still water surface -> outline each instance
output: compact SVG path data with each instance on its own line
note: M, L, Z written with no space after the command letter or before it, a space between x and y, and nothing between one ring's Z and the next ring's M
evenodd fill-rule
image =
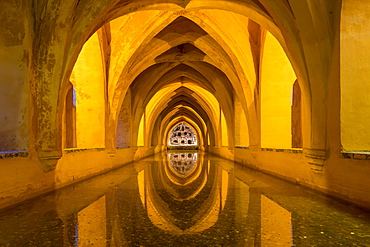
M370 213L334 200L295 185L216 157L194 153L169 153L145 159L52 193L5 210L0 211L0 246L36 246L108 246L112 247L131 246L260 246L266 247L286 246L370 246Z

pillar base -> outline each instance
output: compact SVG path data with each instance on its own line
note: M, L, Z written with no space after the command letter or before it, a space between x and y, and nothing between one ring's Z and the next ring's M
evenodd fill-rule
M62 153L61 151L49 150L41 150L40 152L39 150L38 156L39 160L41 163L42 168L45 173L48 172L55 170L57 164L59 159L62 157Z
M115 157L115 156L117 152L116 148L115 150L111 150L107 151L107 153L110 158Z
M251 155L253 158L257 158L258 154L259 153L261 149L260 146L256 145L249 145L248 150L249 150Z
M311 166L311 170L315 172L320 173L323 171L324 167L327 157L327 150L321 149L304 149L303 151L305 156L308 160L308 164Z

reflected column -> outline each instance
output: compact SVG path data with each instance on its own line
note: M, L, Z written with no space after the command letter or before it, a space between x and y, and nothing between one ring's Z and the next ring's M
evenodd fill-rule
M293 245L292 236L292 220L291 213L287 210L278 204L267 197L261 194L261 246L284 246L289 247Z

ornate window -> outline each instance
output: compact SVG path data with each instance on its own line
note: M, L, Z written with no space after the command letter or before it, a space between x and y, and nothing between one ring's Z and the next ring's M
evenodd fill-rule
M188 146L193 145L191 146L197 145L197 140L195 132L193 131L191 127L190 127L184 123L181 123L174 127L174 128L171 134L170 135L169 141L169 145L176 146Z

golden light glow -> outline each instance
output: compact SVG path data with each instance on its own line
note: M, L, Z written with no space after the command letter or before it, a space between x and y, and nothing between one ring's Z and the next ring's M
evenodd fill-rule
M78 221L78 246L87 246L91 245L98 246L103 246L106 242L107 233L106 224L107 226L106 217L106 197L104 196L99 199L90 205L79 212L77 217Z
M242 146L246 147L249 146L249 132L247 120L246 115L243 109L240 101L236 97L235 102L235 146Z
M368 184L370 143L370 104L369 97L370 59L368 26L370 7L366 0L343 0L336 4L329 0L311 1L306 0L246 1L219 0L119 1L37 1L33 4L15 4L11 1L1 1L1 9L7 14L0 28L0 150L1 166L0 207L4 207L43 193L46 188L59 188L124 163L165 151L169 132L172 127L182 121L191 125L197 133L200 149L245 164L255 164L258 168L295 181L303 181L308 186L342 197L366 207L370 204ZM71 83L76 91L77 105L71 107ZM291 105L291 98L296 99L300 103ZM72 167L73 161L80 164Z
M292 237L292 217L290 212L279 205L275 202L266 197L267 196L262 195L261 198L261 246L292 246L293 242Z
M370 50L368 49L370 42L370 38L368 30L363 28L370 20L369 14L370 9L369 5L359 1L344 1L342 9L341 22L340 51L341 49L340 64L340 82L341 112L340 116L341 120L341 143L343 151L359 151L368 152L370 149L370 132L369 128L370 114L370 103L369 99L370 85L368 82L370 77L370 65L366 62L370 56Z
M271 148L291 148L291 104L292 86L296 79L296 77L291 65L283 49L276 39L267 31L264 47L264 51L262 64L261 101L261 143L262 147Z
M222 146L228 146L228 133L226 120L224 114L221 109L221 125L220 127L222 135Z
M100 47L97 33L95 33L85 44L81 52L75 65L70 79L76 90L77 103L76 108L76 130L77 148L105 147L105 132L100 130L105 129L105 108L104 85L104 77Z
M190 125L196 133L197 137L198 144L201 148L204 144L201 128L193 121L193 120L186 117L184 117L180 116L182 117L178 117L174 118L171 122L170 121L164 130L164 133L166 133L162 139L163 144L164 143L168 143L167 142L174 126L183 121L187 123L188 123L189 127ZM202 128L205 129L207 128Z
M137 142L137 146L140 147L144 146L144 140L145 136L144 135L145 131L144 126L145 128L145 116L143 113L143 115L140 122L139 127L138 137Z

